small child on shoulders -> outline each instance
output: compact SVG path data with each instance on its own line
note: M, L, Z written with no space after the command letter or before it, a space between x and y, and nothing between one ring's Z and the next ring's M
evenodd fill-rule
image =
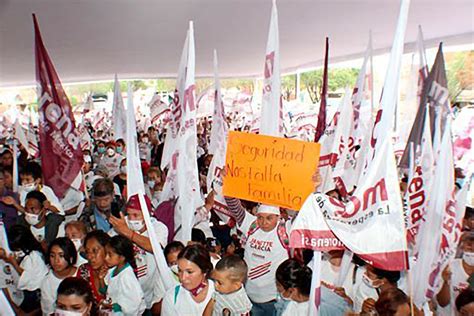
M207 306L202 316L219 316L224 315L241 316L250 315L250 311L252 307L251 302L246 293L244 286L243 286L247 276L247 265L239 256L234 255L230 256L226 256L217 263L214 270L212 271L211 276L215 283L215 287L216 291Z

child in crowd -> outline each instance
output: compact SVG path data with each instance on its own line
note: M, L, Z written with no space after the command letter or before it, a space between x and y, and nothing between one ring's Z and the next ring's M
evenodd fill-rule
M203 314L205 316L236 315L250 315L252 304L246 293L245 289L243 285L247 276L247 264L239 257L234 255L225 257L218 262L215 268L212 272L211 276L215 283L215 291L213 297L209 302Z
M77 267L85 263L87 263L87 259L84 250L83 246L83 242L87 234L87 230L84 223L79 221L73 221L65 224L65 232L66 236L72 241L77 251Z
M106 255L105 259L108 266L110 268L106 283L108 284L107 293L108 302L102 304L106 309L111 308L113 312L119 315L126 315L133 316L140 315L144 312L145 308L144 294L141 288L137 278L134 273L136 266L133 248L133 244L126 238L122 236L113 236L106 246Z
M178 271L178 257L179 253L186 247L179 241L173 241L166 245L164 249L164 255L168 265L172 271L175 278L173 279L176 281L176 285L179 284Z
M61 237L54 240L49 247L47 256L48 264L52 267L44 279L41 286L41 309L44 315L51 315L55 310L56 295L57 289L62 280L75 275L77 270L75 266L77 259L77 252L71 240L65 237Z
M11 300L15 305L11 306L19 313L18 309L26 313L32 312L40 308L40 288L43 280L48 272L48 269L44 261L41 245L34 237L29 229L23 226L15 225L9 229L8 234L9 247L12 253L8 255L5 249L0 248L0 258L11 265L19 275L18 283L14 285L17 290L8 288Z

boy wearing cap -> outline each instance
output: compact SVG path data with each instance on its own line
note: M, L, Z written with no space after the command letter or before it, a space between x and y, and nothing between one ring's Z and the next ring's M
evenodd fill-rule
M252 310L252 315L273 315L275 312L275 306L277 295L276 281L275 276L276 270L281 263L289 258L288 235L290 224L280 220L280 211L278 207L261 204L258 208L256 216L245 211L241 204L240 200L226 197L225 199L230 211L234 213L239 228L242 232L245 240L244 253L244 259L248 266L248 272L246 286L246 291L253 305Z
M134 244L135 260L137 265L136 274L145 296L146 308L151 311L153 315L158 314L160 309L159 303L162 299L165 293L164 286L159 276L147 228L145 224L138 196L137 194L130 197L126 205L126 216L120 212L120 218L113 216L110 217L110 222L113 227L115 232L127 238ZM168 228L163 224L151 216L151 222L154 227L155 234L162 247L166 247L168 236ZM149 212L152 210L150 198L144 196L146 204L145 209Z

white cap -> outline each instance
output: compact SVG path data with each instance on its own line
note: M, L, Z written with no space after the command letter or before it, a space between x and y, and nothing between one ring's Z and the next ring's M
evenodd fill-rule
M266 205L263 204L259 206L257 210L257 214L262 213L271 214L280 215L280 212L279 207Z

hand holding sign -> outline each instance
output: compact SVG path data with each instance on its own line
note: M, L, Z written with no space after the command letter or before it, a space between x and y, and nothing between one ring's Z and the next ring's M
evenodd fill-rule
M313 192L315 184L311 177L315 174L318 165L320 144L274 137L236 132L230 132L228 139L224 185L224 195L283 207L298 211L308 195Z

